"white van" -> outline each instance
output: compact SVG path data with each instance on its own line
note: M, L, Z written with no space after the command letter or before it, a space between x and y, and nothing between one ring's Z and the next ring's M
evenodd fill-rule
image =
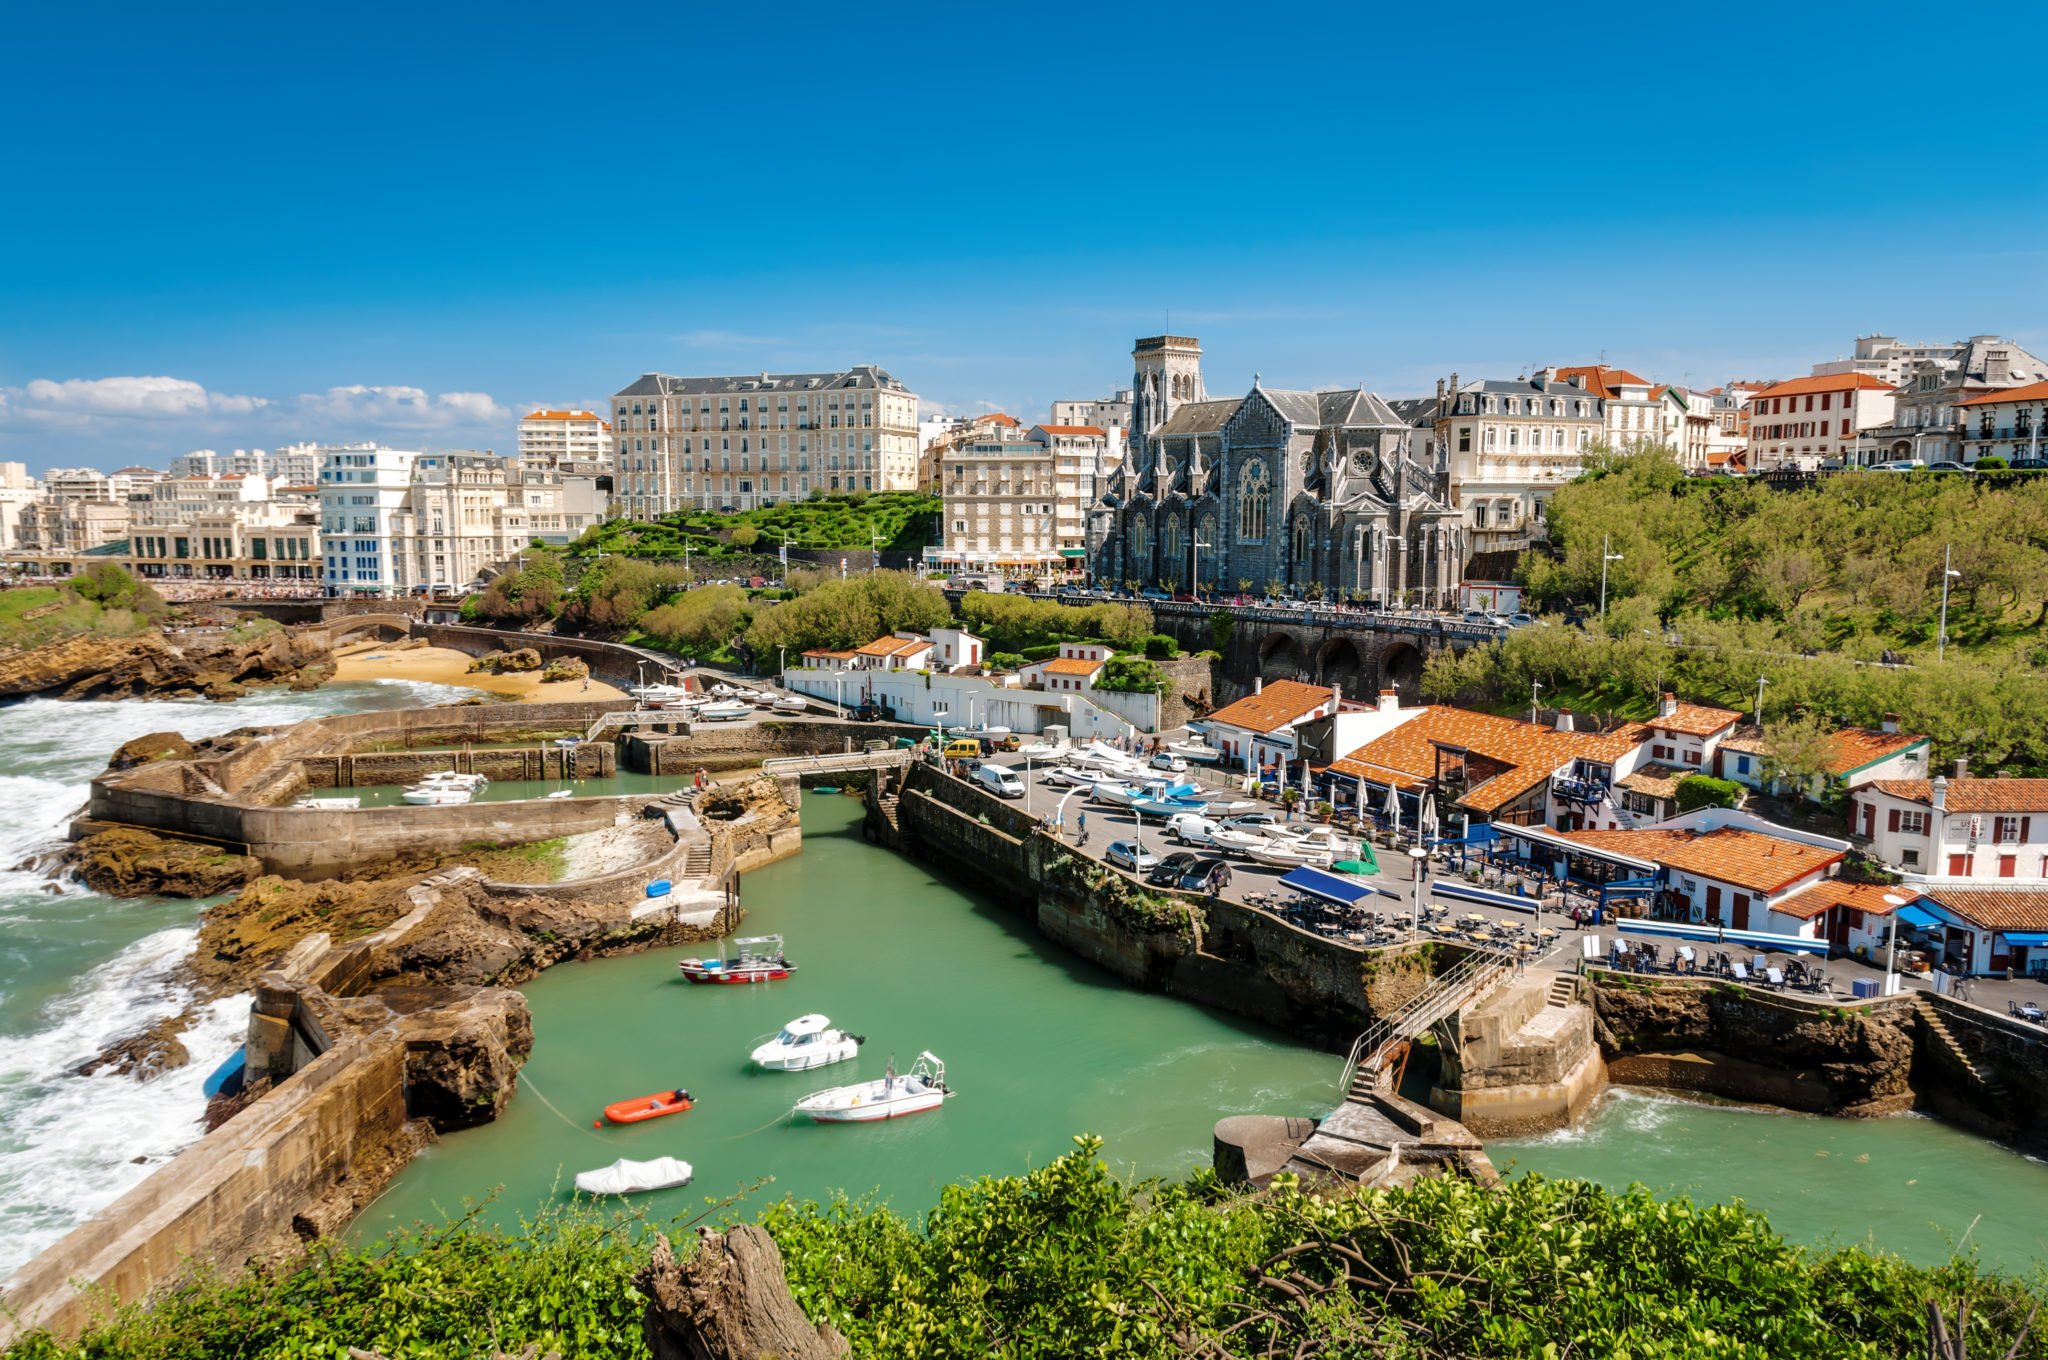
M989 791L1006 798L1023 798L1027 791L1022 780L1011 770L991 764L984 763L975 770L973 777Z

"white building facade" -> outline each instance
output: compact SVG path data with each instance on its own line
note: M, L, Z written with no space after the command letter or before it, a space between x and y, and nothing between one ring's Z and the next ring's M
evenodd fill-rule
M387 595L405 593L419 580L410 562L397 551L396 521L406 515L415 467L422 454L365 444L325 449L319 478L323 579L332 592L347 595Z
M1880 379L1865 374L1849 373L1802 378L1776 384L1755 394L1750 403L1749 445L1745 463L1752 472L1788 468L1812 472L1825 460L1859 466L1885 461L1891 456L1872 433L1892 424L1896 391Z
M566 462L599 462L609 467L613 454L611 425L594 411L542 409L530 413L520 420L518 432L520 460L528 466L556 466Z

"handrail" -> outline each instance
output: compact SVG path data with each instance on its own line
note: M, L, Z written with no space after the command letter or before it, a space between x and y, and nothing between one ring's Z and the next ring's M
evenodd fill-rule
M1436 1021L1462 1007L1479 989L1507 974L1512 965L1506 952L1475 946L1475 953L1432 981L1432 985L1387 1016L1381 1018L1355 1040L1347 1056L1339 1089L1348 1093L1359 1067L1397 1040L1412 1039Z
M762 762L762 772L773 775L788 772L827 772L851 769L879 768L908 763L912 753L907 747L883 751L834 753L829 755L807 755L770 757Z

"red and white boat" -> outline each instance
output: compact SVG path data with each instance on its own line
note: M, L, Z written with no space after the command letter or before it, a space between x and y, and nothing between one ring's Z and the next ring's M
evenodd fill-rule
M796 969L784 956L783 939L780 935L741 938L734 941L738 956L728 961L722 954L717 959L687 958L680 962L679 968L684 978L693 983L743 984L785 979Z
M944 1081L945 1065L927 1050L919 1055L910 1074L896 1075L892 1063L883 1079L815 1092L796 1103L795 1111L821 1123L878 1121L936 1109L954 1094Z

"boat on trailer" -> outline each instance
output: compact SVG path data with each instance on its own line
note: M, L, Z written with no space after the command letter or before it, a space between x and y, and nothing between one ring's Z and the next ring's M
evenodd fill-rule
M797 1103L795 1111L821 1123L873 1122L936 1109L955 1093L944 1083L945 1065L928 1050L919 1055L910 1073L898 1075L892 1063L882 1079L814 1092Z
M693 983L726 984L747 984L786 979L797 968L784 957L784 939L779 934L759 937L746 937L734 940L737 956L729 961L721 954L717 959L685 958L678 967L685 979Z
M1174 742L1166 744L1165 750L1188 761L1208 763L1222 760L1223 752L1206 744L1187 742Z

